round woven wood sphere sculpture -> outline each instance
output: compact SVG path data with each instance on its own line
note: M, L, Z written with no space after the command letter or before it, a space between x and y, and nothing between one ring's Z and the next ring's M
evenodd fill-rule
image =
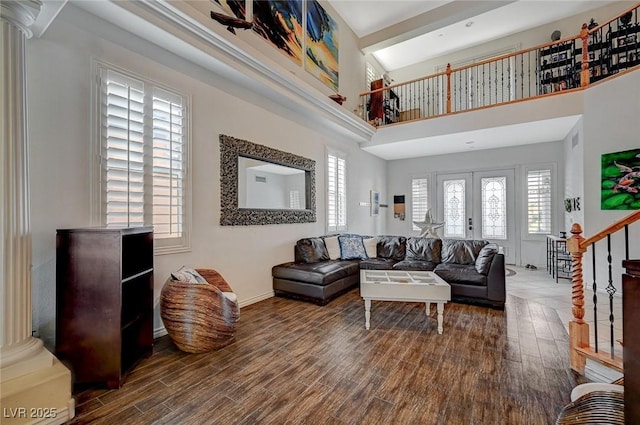
M180 350L191 353L202 353L223 347L232 342L239 317L239 308L235 296L229 297L222 292L233 293L232 289L224 279L217 271L210 269L197 269L196 271L205 279L207 283L190 283L174 280L170 277L162 288L160 301L161 317L169 336Z

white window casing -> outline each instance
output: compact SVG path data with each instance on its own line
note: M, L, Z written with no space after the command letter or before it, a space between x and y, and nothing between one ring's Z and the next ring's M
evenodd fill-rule
M526 204L527 228L527 233L531 235L546 235L552 233L552 219L553 207L552 203L553 195L553 188L552 171L549 167L545 169L531 169L527 170L526 179L527 200Z
M347 211L346 204L347 200L346 189L346 156L342 153L335 151L328 151L327 156L327 232L334 232L345 231L347 228Z
M429 208L429 193L428 178L413 178L411 181L411 211L412 223L415 221L423 221ZM417 231L422 230L414 224L412 224L412 230Z
M154 226L154 246L156 254L188 251L190 246L189 126L190 98L142 77L100 62L94 65L98 75L97 106L94 121L97 125L99 166L99 172L93 172L100 182L95 186L99 193L94 199L99 200L96 210L98 224L111 227L131 227L149 225Z

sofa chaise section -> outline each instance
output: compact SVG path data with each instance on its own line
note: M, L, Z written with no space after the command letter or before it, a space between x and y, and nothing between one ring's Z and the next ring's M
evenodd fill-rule
M319 305L325 305L331 300L359 284L359 260L331 260L322 237L300 239L297 243L294 250L295 261L277 265L272 268L273 286L275 296L285 296L313 302Z

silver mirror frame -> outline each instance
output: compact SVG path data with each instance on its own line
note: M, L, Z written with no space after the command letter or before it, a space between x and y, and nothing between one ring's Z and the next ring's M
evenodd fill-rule
M316 222L315 161L297 155L221 134L219 138L220 142L221 210L220 225L225 226L306 223ZM305 193L307 209L303 210L283 210L238 208L238 160L239 156L262 160L276 164L300 169L305 171Z

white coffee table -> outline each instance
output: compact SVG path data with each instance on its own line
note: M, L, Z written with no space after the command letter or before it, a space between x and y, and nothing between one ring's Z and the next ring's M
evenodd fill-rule
M423 271L379 270L362 270L360 272L360 291L365 304L365 329L370 329L371 300L386 301L415 302L424 302L426 315L430 315L430 303L437 304L438 333L443 334L443 316L444 304L451 300L451 286L433 272Z

